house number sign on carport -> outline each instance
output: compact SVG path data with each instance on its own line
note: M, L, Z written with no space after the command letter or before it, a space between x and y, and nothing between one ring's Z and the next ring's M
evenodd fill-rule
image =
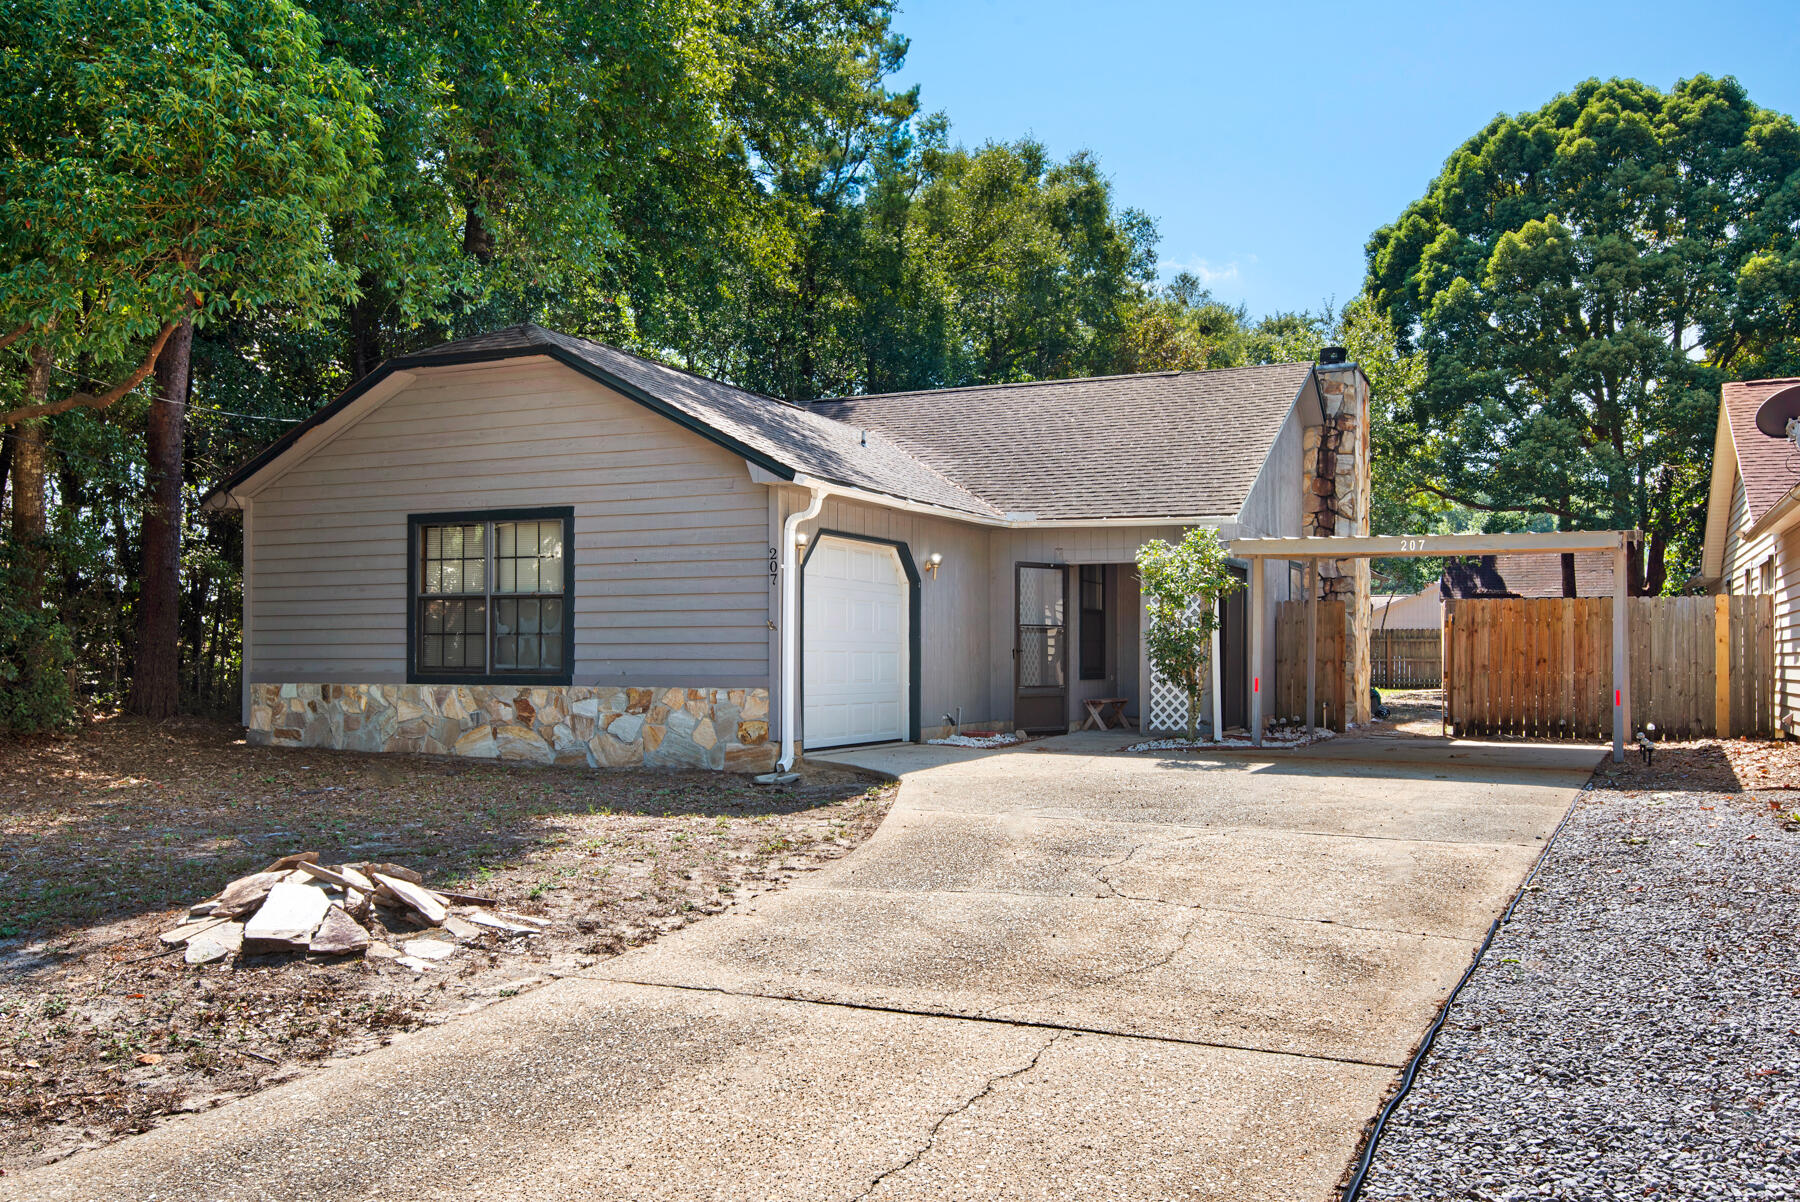
M1263 561L1271 559L1297 562L1403 556L1462 556L1519 553L1547 554L1601 552L1612 554L1614 569L1612 673L1613 711L1613 761L1622 761L1631 723L1630 665L1627 650L1627 594L1631 548L1643 540L1640 531L1616 531L1404 536L1314 536L1248 537L1229 540L1231 555L1250 560L1250 611L1259 614L1265 611ZM1263 705L1260 677L1265 657L1263 649L1264 623L1258 620L1251 625L1251 659L1257 684L1252 693L1251 743L1261 746ZM1316 658L1316 647L1308 651L1309 664ZM1310 682L1308 712L1312 710Z

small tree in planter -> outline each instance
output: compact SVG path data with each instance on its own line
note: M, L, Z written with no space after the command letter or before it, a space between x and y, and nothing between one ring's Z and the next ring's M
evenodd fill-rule
M1209 661L1212 635L1218 624L1217 601L1243 585L1228 569L1227 552L1212 529L1189 530L1177 545L1158 539L1144 543L1135 557L1150 622L1144 636L1147 655L1160 677L1181 686L1187 698L1187 739L1196 741L1200 693Z

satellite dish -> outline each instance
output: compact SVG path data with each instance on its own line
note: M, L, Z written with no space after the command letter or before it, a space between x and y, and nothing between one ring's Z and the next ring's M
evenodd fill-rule
M1790 438L1794 436L1789 426L1800 417L1800 383L1780 389L1762 402L1756 414L1755 422L1760 432L1772 438Z

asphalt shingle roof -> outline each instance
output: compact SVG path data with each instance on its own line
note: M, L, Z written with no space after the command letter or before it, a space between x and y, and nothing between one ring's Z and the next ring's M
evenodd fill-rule
M799 472L893 496L983 516L999 516L991 506L884 437L869 435L794 405L661 364L610 347L533 325L519 325L449 343L406 357L406 365L428 365L433 361L489 353L519 353L555 349L581 360L675 408L695 420Z
M1793 445L1785 439L1765 437L1755 426L1755 415L1761 403L1774 393L1800 382L1796 377L1726 383L1722 389L1723 403L1745 489L1751 524L1757 522L1800 481L1800 468Z
M1446 563L1440 578L1440 593L1445 599L1496 597L1559 598L1563 596L1561 555L1520 553L1484 556ZM1575 552L1577 596L1587 598L1613 596L1613 566L1610 552Z
M476 335L396 358L235 472L213 492L230 491L389 371L536 354L547 354L621 388L766 463L836 483L980 517L1032 514L1040 518L1233 516L1239 511L1309 371L1306 363L1200 372L1163 373L842 398L799 407L531 323Z
M1005 512L1029 512L1041 518L1180 516L1232 516L1238 513L1312 367L1304 362L1197 372L1172 372L850 397L815 403L815 412L880 431Z

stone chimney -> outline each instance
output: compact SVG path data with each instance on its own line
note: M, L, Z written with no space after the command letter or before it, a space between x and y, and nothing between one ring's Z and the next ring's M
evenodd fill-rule
M1357 366L1346 362L1342 348L1323 348L1315 375L1324 406L1321 422L1304 430L1302 534L1308 536L1369 535L1372 492L1369 443L1370 397L1368 380ZM1319 560L1320 598L1346 601L1345 678L1346 720L1365 724L1370 718L1370 563L1367 559Z

